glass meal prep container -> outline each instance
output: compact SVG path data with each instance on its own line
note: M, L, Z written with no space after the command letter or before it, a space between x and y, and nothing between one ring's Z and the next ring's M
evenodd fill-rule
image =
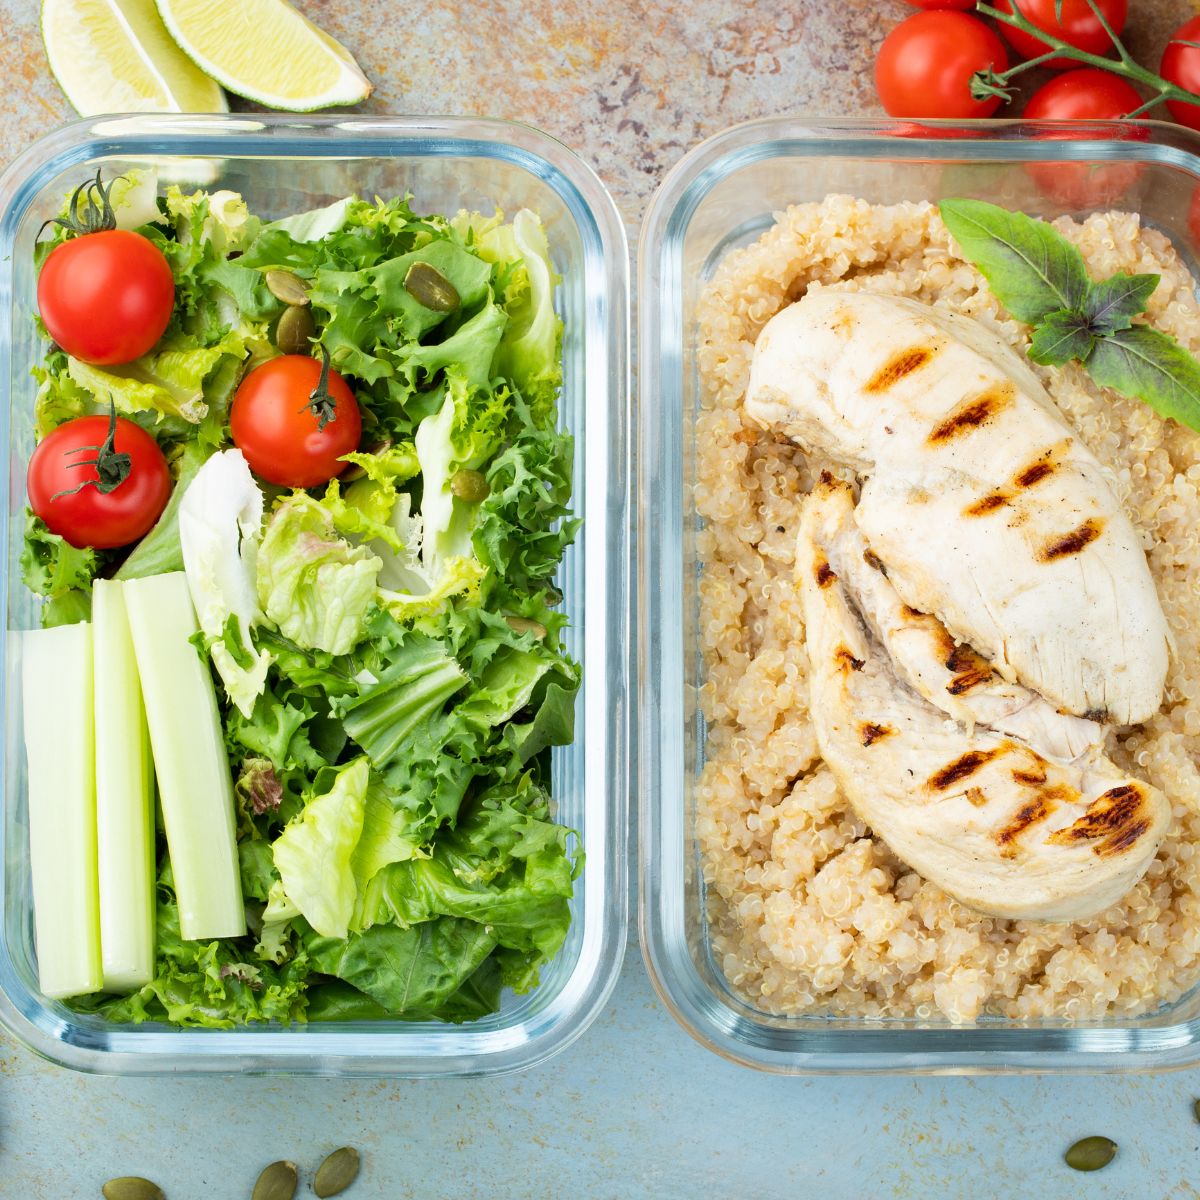
M7 445L0 485L8 499L2 571L7 614L2 640L4 735L0 871L5 910L0 945L0 1023L35 1052L75 1069L107 1073L232 1071L421 1076L498 1073L530 1066L572 1042L594 1018L612 989L622 958L626 930L627 670L631 641L627 626L628 296L626 239L614 204L599 178L567 148L531 127L474 118L289 118L238 116L109 117L70 125L37 142L0 176L0 377L10 400L0 411L0 441ZM153 167L164 184L242 191L254 211L270 219L321 205L353 192L367 197L411 194L418 212L534 208L545 224L560 285L557 302L564 324L564 382L559 418L575 433L575 510L584 523L557 579L571 623L566 645L584 665L573 746L554 749L552 790L558 819L578 832L587 857L576 891L568 939L531 994L506 997L500 1012L465 1026L395 1021L247 1027L233 1030L180 1030L163 1025L119 1026L73 1011L38 994L33 942L20 684L20 631L37 625L35 602L19 579L26 464L33 446L32 414L36 385L29 372L45 347L35 335L34 243L43 220L57 212L64 194L100 167L109 177L131 167Z
M705 912L706 894L695 824L698 780L705 761L705 723L696 698L704 677L699 627L697 535L702 526L693 501L700 397L696 312L699 297L724 255L757 239L789 205L845 193L877 204L970 196L1045 217L1127 208L1170 236L1195 273L1195 233L1189 232L1189 209L1200 178L1200 136L1178 126L1149 121L1134 133L1120 125L1003 122L929 123L778 118L736 126L693 149L669 174L651 203L641 234L639 271L638 660L640 841L640 925L644 957L655 986L673 1015L700 1042L733 1061L779 1073L1105 1071L1182 1067L1200 1060L1200 988L1143 1018L1072 1023L984 1018L964 1026L944 1021L769 1015L734 993L713 956ZM1058 198L1044 196L1041 186L1051 179Z

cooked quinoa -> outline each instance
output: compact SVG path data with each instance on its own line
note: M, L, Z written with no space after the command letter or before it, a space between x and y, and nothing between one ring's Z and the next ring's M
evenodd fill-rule
M1108 736L1113 761L1160 788L1172 802L1174 826L1144 877L1121 902L1094 919L1067 924L1002 920L971 912L903 865L852 811L819 754L809 710L808 669L801 608L791 577L801 502L822 467L781 436L757 430L742 409L755 338L771 316L814 286L909 296L975 317L1023 353L1028 331L1002 311L979 272L955 255L936 209L927 203L874 206L848 196L789 208L757 242L726 257L701 298L698 311L702 411L697 422L695 504L706 524L699 538L701 639L706 669L700 700L708 726L706 764L698 787L697 823L715 958L733 987L761 1010L776 1014L825 1013L970 1021L980 1015L1078 1020L1141 1013L1176 999L1200 979L1200 439L1141 403L1098 388L1080 367L1035 368L1064 416L1113 475L1114 485L1142 537L1175 642L1163 709L1146 725ZM1120 271L1163 276L1147 310L1150 323L1200 353L1200 312L1191 275L1166 236L1141 226L1136 214L1116 212L1055 226L1080 248L1095 279Z

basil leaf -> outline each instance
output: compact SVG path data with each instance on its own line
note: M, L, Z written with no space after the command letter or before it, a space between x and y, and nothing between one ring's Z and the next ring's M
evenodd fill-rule
M1087 369L1097 383L1143 401L1162 416L1169 417L1194 430L1200 430L1200 364L1172 338L1143 324L1098 339L1087 362Z
M1118 273L1101 282L1090 285L1082 310L1095 334L1107 334L1131 328L1133 318L1143 312L1161 277L1156 274L1129 275Z
M984 275L995 295L1015 318L1033 326L1049 314L1062 310L1079 310L1087 295L1090 283L1081 254L1072 244L1044 222L982 201L962 199L941 200L939 207L944 222L967 259Z
M1086 360L1097 339L1090 329L1085 315L1064 310L1049 314L1034 330L1028 356L1034 361L1043 365L1061 365L1073 359Z

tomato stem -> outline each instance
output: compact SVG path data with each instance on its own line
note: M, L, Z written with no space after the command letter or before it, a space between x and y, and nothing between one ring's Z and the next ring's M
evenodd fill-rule
M972 95L976 95L977 86L981 95L1003 95L1010 98L1004 87L1010 80L1051 57L1061 57L1092 66L1141 84L1156 94L1126 117L1137 116L1167 99L1200 105L1200 96L1166 80L1135 61L1114 31L1094 0L1087 2L1111 40L1117 59L1097 55L1074 46L1034 25L1019 9L1018 0L1014 0L1012 12L1001 11L984 0L977 0L975 11L1000 23L1026 32L1051 48L1047 53L998 73L989 70L978 72L972 79Z
M64 452L64 457L89 451L96 451L96 458L69 463L68 468L95 467L98 477L93 480L86 480L75 488L55 493L50 499L57 499L62 496L73 495L92 485L102 494L109 494L127 479L133 463L129 454L115 452L116 417L115 402L110 400L109 426L104 442L98 446L82 446Z
M300 411L309 411L317 420L318 431L323 431L325 426L337 416L337 402L329 390L330 357L326 347L322 343L319 347L322 355L322 366L318 383L309 396L307 404Z
M98 168L95 178L87 180L74 191L68 203L66 216L50 218L42 224L38 232L38 238L48 225L57 225L63 229L67 238L116 229L116 220L110 197L111 191L120 176L113 179L106 187L103 182L101 172ZM82 209L79 204L84 201Z

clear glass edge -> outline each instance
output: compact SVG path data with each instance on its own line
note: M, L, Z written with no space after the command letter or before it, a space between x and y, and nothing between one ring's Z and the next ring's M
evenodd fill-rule
M638 242L638 370L635 520L649 534L637 540L635 621L643 654L637 661L638 925L643 958L656 993L687 1034L730 1062L778 1074L906 1074L1121 1073L1183 1069L1200 1062L1200 1019L1151 1028L875 1028L788 1030L758 1022L748 1006L717 999L700 979L686 944L682 810L666 811L663 797L682 797L683 749L679 731L662 728L664 690L683 691L682 653L660 631L683 628L680 545L665 546L661 531L683 529L678 473L682 451L682 329L678 329L680 263L667 259L669 229L686 223L704 191L735 166L785 151L927 160L1141 158L1179 167L1200 180L1200 133L1165 122L1147 121L1148 140L1091 141L1125 126L1122 122L922 121L942 137L914 137L916 123L883 119L776 117L741 123L696 144L665 176L645 212ZM654 522L640 519L653 510Z
M474 117L232 117L137 114L73 121L29 146L0 175L0 240L11 231L11 217L33 180L79 161L112 155L169 154L203 157L258 154L268 157L382 156L388 140L412 154L421 142L440 141L438 153L452 154L451 142L495 147L492 153L554 180L561 180L573 190L578 203L562 197L576 217L585 211L599 240L602 288L588 287L588 320L600 319L602 347L590 342L585 352L606 362L602 472L590 471L585 509L602 536L591 540L584 578L594 578L595 567L605 568L604 608L584 633L588 651L598 650L609 689L610 715L600 753L606 774L601 928L589 980L569 1011L543 1013L542 1032L530 1039L503 1028L473 1035L469 1027L444 1026L418 1036L415 1027L348 1040L334 1031L311 1034L330 1049L281 1048L276 1032L237 1031L238 1049L224 1049L222 1031L146 1033L146 1039L186 1039L187 1045L165 1052L104 1050L62 1041L63 1021L32 1022L0 987L0 1022L21 1044L51 1062L90 1074L135 1075L226 1072L421 1077L507 1074L544 1062L579 1038L605 1005L621 969L628 925L627 831L632 730L627 692L635 641L630 621L632 594L626 546L630 527L631 475L627 466L633 398L629 382L629 256L624 226L609 191L592 168L564 144L530 125ZM0 255L0 312L7 314L12 306L12 260ZM0 338L0 378L9 378L11 346L6 330ZM0 656L6 655L9 630L0 630ZM0 552L7 554L7 522L0 532ZM586 508L594 488L602 506ZM608 553L609 536L617 538L619 553ZM539 161L551 170L536 172Z

